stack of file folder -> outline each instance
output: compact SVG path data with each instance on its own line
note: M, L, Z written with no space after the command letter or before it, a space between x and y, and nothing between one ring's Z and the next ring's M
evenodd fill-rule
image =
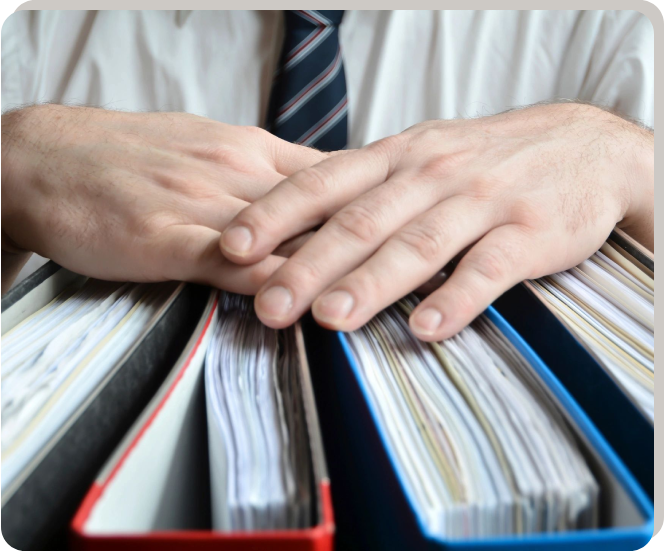
M311 509L309 447L305 422L294 332L290 329L281 333L267 328L257 320L251 303L246 297L224 294L219 311L219 320L206 356L205 381L209 438L213 528L217 530L249 531L309 528Z
M648 419L654 422L654 274L610 241L592 257L569 271L553 275L531 282L534 288L561 317L572 332L595 353L601 363L623 388L627 394Z
M650 324L654 301L654 258L652 254L617 228L598 253L576 268L555 276L519 284L506 293L493 304L496 309L543 361L582 408L623 461L650 498L654 498L654 415L653 411L654 371L653 329Z
M249 298L185 284L136 285L93 281L49 263L2 299L2 527L5 538L18 549L48 549L67 526L73 550L268 549L411 549L580 548L631 549L645 545L653 531L652 477L654 358L653 346L654 260L618 231L601 251L576 269L515 287L458 335L441 343L420 343L408 330L407 318L418 299L411 295L378 315L364 327L349 334L327 332L308 319L287 330L273 331L259 323ZM598 400L613 404L603 411Z
M12 484L60 429L129 348L136 343L177 286L171 284L152 286L147 285L115 284L90 280L80 288L70 288L3 336L2 401L2 488L3 492Z
M408 316L416 302L412 297L379 314L362 329L346 336L362 387L367 389L371 408L376 412L382 432L418 515L429 532L441 538L467 538L596 528L598 519L598 485L559 409L522 355L485 315L456 336L442 343L427 345L418 341L408 329Z
M359 333L328 335L310 325L306 338L330 361L315 373L315 385L330 473L340 549L353 549L551 549L638 549L647 543L653 532L653 503L578 404L543 363L495 310L489 307L482 319L441 348L412 341L404 320L402 330L397 330L400 312L385 312ZM495 394L496 387L529 389L532 397L509 403ZM483 341L486 354L491 348L501 360L477 362L478 339ZM556 440L554 449L534 445L537 430ZM458 400L474 377L477 386L471 399ZM502 498L493 497L502 480L512 477L518 484L503 484ZM388 337L374 329L381 321L393 327ZM396 359L388 359L385 346L398 343ZM483 412L495 408L491 415L500 416L500 409L513 412L488 420ZM479 374L494 371L491 385ZM460 488L447 490L448 479L456 482ZM469 461L466 450L474 448L477 455ZM452 421L464 409L467 417ZM456 422L467 429L455 433ZM472 352L466 345L474 342Z
M209 292L206 288L181 284L167 284L155 286L127 286L119 293L120 285L95 282L49 263L2 298L2 408L2 532L6 540L20 550L55 548L56 540L64 538L67 525L99 470L158 388L183 348L200 316Z
M261 325L246 298L221 293L221 303L213 290L197 327L164 383L96 479L72 522L74 549L139 549L292 549L331 550L334 530L330 491L302 335L298 327L280 334Z

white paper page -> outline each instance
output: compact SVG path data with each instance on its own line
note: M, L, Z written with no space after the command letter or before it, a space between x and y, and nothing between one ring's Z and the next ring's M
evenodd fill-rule
M6 488L28 465L47 444L149 326L155 314L172 294L175 284L131 285L111 284L89 280L76 295L76 300L53 301L15 332L3 336L3 347L5 337L26 338L21 332L27 327L43 335L53 335L50 341L39 340L38 346L31 348L3 383L2 402L3 411L2 452L2 489ZM57 331L53 330L53 319L58 320ZM65 309L62 304L70 303Z
M279 333L262 325L253 312L250 299L236 295L222 294L218 314L218 323L207 353L205 371L206 398L209 417L210 461L213 527L217 530L259 531L302 528L310 525L311 488L309 476L309 448L301 406L302 399L295 384L287 388L293 373L297 374L297 356L286 352L284 339L293 337L285 333L281 342Z
M595 520L597 485L556 407L533 381L536 377L533 373L523 374L524 369L531 369L502 335L481 319L455 337L439 344L428 345L416 340L410 333L403 309L392 307L377 316L362 329L348 334L347 338L382 431L416 509L432 534L445 538L474 537L543 531L557 531L592 525ZM403 302L406 310L415 306L412 298Z
M572 270L542 278L533 282L534 289L557 311L572 332L592 350L602 364L616 379L628 395L650 420L654 422L654 280L629 263L627 259L607 246Z

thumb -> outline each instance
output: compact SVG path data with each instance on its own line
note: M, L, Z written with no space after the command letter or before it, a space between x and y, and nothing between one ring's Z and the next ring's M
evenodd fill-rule
M263 260L250 266L242 266L234 264L223 257L219 248L220 232L203 226L191 225L173 225L163 230L155 241L151 243L149 260L153 267L165 278L175 280L207 284L224 290L242 294L254 294L286 259L271 255Z

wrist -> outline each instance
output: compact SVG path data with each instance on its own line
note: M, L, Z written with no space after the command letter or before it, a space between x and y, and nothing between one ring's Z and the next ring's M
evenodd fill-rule
M30 158L35 158L35 150L37 128L35 118L40 116L39 111L44 108L39 105L18 110L12 111L2 115L2 164L1 171L2 193L2 240L1 244L3 255L29 255L30 253L16 241L16 232L22 218L21 207L26 203L22 192L33 177L31 167Z
M623 217L618 225L638 241L651 250L654 250L654 135L650 132L630 123L626 123L632 126L630 139L627 143L631 146L623 153L625 177L629 190L629 201Z

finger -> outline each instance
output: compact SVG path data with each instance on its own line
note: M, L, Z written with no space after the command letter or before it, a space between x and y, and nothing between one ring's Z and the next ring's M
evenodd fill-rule
M426 210L431 205L437 204L440 196L444 193L444 186L431 182L414 182L414 176L401 173L384 184L371 190L338 212L266 282L265 289L276 286L286 289L292 298L287 311L277 312L274 304L270 304L270 293L259 291L256 302L256 311L265 324L275 327L284 327L294 322L308 309L315 298L329 286L368 259L392 234ZM418 193L413 194L413 185L417 185Z
M426 296L430 294L442 286L442 285L450 276L460 260L470 248L473 245L469 245L462 250L436 274L421 286L414 290L415 294Z
M279 266L283 263L285 259L271 255L259 263L249 266L240 266L232 263L221 255L218 245L220 232L203 226L189 225L174 225L163 230L156 242L151 244L148 262L152 264L151 268L168 279L206 284L228 291L244 294L255 294L260 287Z
M499 220L488 205L459 195L441 203L396 233L368 260L358 268L326 290L313 304L312 311L317 321L326 327L344 331L355 330L369 320L378 312L426 282L433 276L467 245L477 240L497 224Z
M277 247L274 251L274 255L286 258L290 257L297 251L315 235L315 232L309 231L288 240Z
M268 144L268 151L274 164L276 171L285 176L289 176L298 171L316 164L328 158L329 154L310 147L300 145L275 137L270 137Z
M542 247L533 246L531 239L521 226L505 225L492 230L465 255L446 283L422 302L410 316L410 326L414 333L424 341L439 341L454 335L466 326L500 295L517 283L530 277L533 272L533 266L540 264L539 251Z
M252 203L263 197L277 185L284 180L284 176L276 171L270 170L262 170L250 175L240 177L234 173L230 178L224 172L220 172L216 179L212 181L222 192L242 200L248 203Z
M235 216L250 204L249 202L230 196L223 195L216 199L205 200L201 201L183 201L177 206L184 219L190 224L204 226L216 230L221 234Z
M207 193L217 190L226 196L231 196L242 200L251 203L261 198L279 183L284 180L284 175L271 168L259 166L245 159L246 167L243 171L239 160L237 167L230 169L226 166L211 168L204 174ZM205 192L202 197L206 197Z
M196 158L184 158L175 154L162 158L158 165L150 168L149 180L158 183L162 187L174 191L180 196L208 202L226 197L234 197L247 202L252 202L262 197L276 185L283 180L284 176L272 168L269 162L256 162L252 159L240 156L222 149L218 154L219 162L214 163Z
M208 201L193 203L186 207L182 207L181 212L186 212L185 220L190 224L204 226L221 232L225 229L230 221L242 210L250 204L246 201L232 197L224 196L221 200L215 201ZM281 257L289 257L298 250L313 236L315 232L309 231L294 237L282 243L275 249L274 254Z
M238 263L245 264L253 263L269 254L282 242L316 226L364 192L386 181L390 174L393 158L397 155L395 146L378 144L382 142L388 144L397 143L391 140L383 140L363 149L331 157L314 166L295 173L239 214L224 233L220 245L225 256Z

